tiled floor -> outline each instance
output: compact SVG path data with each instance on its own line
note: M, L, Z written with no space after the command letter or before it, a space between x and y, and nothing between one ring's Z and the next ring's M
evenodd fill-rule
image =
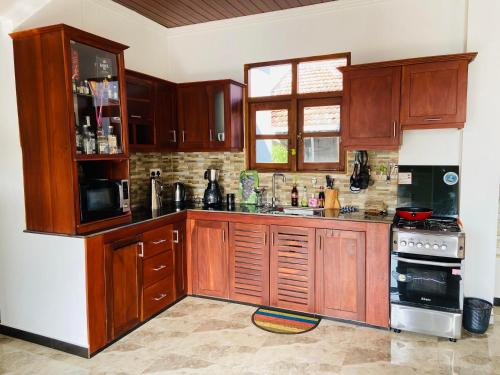
M323 320L315 330L301 335L283 335L268 333L257 328L250 322L254 307L195 298L187 298L178 304L124 338L93 358L88 360L33 344L0 335L0 374L225 374L386 374L500 374L500 322L490 328L487 334L482 337L467 335L456 343L427 336L405 333L397 334L386 331Z

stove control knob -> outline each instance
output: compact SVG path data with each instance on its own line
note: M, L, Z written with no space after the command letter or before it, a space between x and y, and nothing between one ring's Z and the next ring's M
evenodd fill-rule
M442 249L440 250L446 250L447 249L447 245L446 244L442 244L440 248Z
M405 246L407 245L407 242L403 240L401 241L400 242L400 246L404 247Z
M426 249L430 249L431 245L428 243L426 243L425 246Z
M414 242L409 242L408 245L409 247L413 247L414 246Z
M438 250L439 249L439 245L435 244L431 247L435 250Z
M419 242L416 244L417 248L422 248L423 244Z

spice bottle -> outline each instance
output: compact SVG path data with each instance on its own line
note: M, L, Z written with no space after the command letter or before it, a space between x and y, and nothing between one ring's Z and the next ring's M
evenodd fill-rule
M318 207L320 208L324 208L325 202L325 196L324 187L322 186L320 186L320 189L318 197Z
M303 195L302 194L301 205L303 207L308 207L307 189L307 188L308 187L304 186Z

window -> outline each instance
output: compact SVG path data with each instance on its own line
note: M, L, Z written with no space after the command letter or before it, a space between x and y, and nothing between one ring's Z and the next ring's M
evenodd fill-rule
M306 171L311 170L344 170L344 154L341 142L341 110L343 85L341 72L336 68L350 64L350 53L330 55L252 64L245 65L245 79L248 89L247 105L248 133L248 145L247 149L250 168L264 170Z

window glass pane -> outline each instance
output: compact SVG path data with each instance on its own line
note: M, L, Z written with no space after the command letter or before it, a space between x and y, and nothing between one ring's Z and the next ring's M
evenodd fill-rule
M291 94L291 64L283 64L279 65L267 66L251 68L249 72L249 77L250 97L270 96Z
M324 106L304 107L304 133L313 132L333 132L340 131L340 105L331 105L329 106Z
M304 162L309 163L335 163L339 162L339 137L320 137L322 138L314 137L305 137L304 140Z
M288 164L288 140L282 139L267 139L263 140L256 140L256 163L271 163Z
M332 91L343 91L343 86L342 73L336 68L347 65L347 58L338 58L340 59L326 60L321 60L298 63L298 93L308 93Z
M282 110L268 110L256 111L256 134L261 135L288 134L288 110L284 109Z

